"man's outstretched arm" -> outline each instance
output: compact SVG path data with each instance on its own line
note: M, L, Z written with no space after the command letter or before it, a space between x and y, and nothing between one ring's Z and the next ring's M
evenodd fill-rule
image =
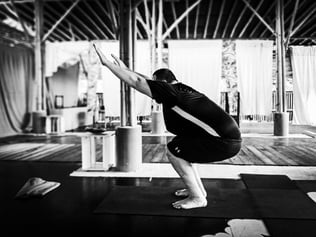
M140 92L152 98L152 94L150 89L146 80L150 78L141 74L132 71L125 66L122 61L113 55L112 56L116 61L117 64L112 63L111 61L107 59L103 53L94 45L96 52L99 57L102 64L103 65L107 67L115 75L121 80L125 82L128 85Z

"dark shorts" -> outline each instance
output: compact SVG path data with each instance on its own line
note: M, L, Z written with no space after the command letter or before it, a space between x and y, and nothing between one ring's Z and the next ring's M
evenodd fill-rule
M236 155L240 150L242 141L237 139L226 139L218 137L213 136L205 137L194 137L176 136L167 146L169 151L175 156L183 159L192 163L208 163L217 161L221 161L232 157Z

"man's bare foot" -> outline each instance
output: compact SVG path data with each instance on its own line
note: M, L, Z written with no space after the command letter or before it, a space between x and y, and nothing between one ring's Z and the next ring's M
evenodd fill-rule
M174 194L176 195L174 196L183 197L187 197L189 196L189 192L188 189L178 189L180 190L176 190ZM203 196L206 197L207 195L207 193L205 192L203 192Z
M205 197L190 197L190 196L182 200L172 203L173 207L177 209L189 209L205 207L207 206L207 201Z

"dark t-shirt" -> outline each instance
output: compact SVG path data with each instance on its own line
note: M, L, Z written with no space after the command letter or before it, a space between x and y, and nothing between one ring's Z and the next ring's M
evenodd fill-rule
M237 124L234 119L219 106L203 94L188 86L182 83L170 84L160 81L146 80L149 86L152 94L153 99L155 99L157 103L163 103L163 113L166 127L168 131L176 135L183 136L205 136L214 135L211 130L215 130L220 137L228 139L240 139L241 135Z

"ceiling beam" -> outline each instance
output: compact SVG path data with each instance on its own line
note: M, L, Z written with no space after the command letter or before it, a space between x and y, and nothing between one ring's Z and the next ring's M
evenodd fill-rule
M237 5L237 2L239 2L235 0L233 6L230 10L226 23L225 27L222 33L222 38L225 38L226 32L228 28L231 18L234 12Z
M249 25L253 19L255 15L254 13L253 13L246 24L245 25L241 32L240 33L238 37L241 37L239 38L243 37L244 34ZM258 11L260 8L264 0L261 0L257 6L255 10L255 12L259 12Z
M302 14L303 19L301 21L294 29L290 34L290 37L294 35L304 24L312 15L313 17L316 11L316 3L315 3L310 7L308 8L311 9L309 13L308 12L306 16L306 14Z
M148 38L150 34L150 29L148 25L144 22L143 18L140 13L138 9L136 9L136 19L143 27L144 28Z
M288 46L290 39L291 33L293 29L296 15L298 10L299 4L299 0L296 0L295 3L295 4L292 15L290 25L288 29L288 37L287 37L285 45L286 45L286 48L288 48Z
M186 27L185 38L188 39L189 37L189 14L187 14L186 19ZM185 2L185 6L187 10L189 8L189 4L188 0L186 0Z
M177 18L175 7L174 2L171 2L171 3L172 12L173 16L175 22ZM180 38L180 34L178 24L176 27L176 32L178 40Z
M48 37L57 27L65 18L78 3L81 0L76 0L70 7L60 18L51 28L43 37L42 40L43 43Z
M193 38L197 38L197 34L198 24L200 9L200 3L197 7L196 11L195 24L194 33Z
M216 28L215 29L213 33L213 38L216 38L217 33L219 28L223 13L226 0L223 0L221 6L219 16L217 20Z
M194 3L187 9L186 10L175 22L171 25L163 35L163 41L169 33L186 17L201 1L202 0L198 0Z
M262 17L265 19L267 16L272 10L273 8L274 10L275 2L274 0L270 5L270 6ZM252 31L249 36L250 38L253 37L254 34L257 30L261 24L256 24L256 25Z
M261 33L259 37L261 37L259 38L263 37L268 30L269 29L265 28L262 33ZM285 9L290 5L291 1L286 1L286 3L284 5L284 9ZM276 18L272 19L273 20L269 19L270 20L270 24L275 24L275 22ZM287 22L290 18L290 16L289 16L285 19L284 24L286 25ZM277 4L276 3L276 1L274 1L273 5Z
M90 39L89 38L82 30L75 25L73 25L71 21L66 19L64 21L66 24L71 25L73 29L74 29L86 40ZM49 15L49 14L48 10L49 11L56 15L57 16L61 15L53 8L47 8L45 16ZM64 31L68 31L70 30L63 27L66 30ZM50 17L54 18L53 16ZM63 26L62 24L61 26Z
M272 35L276 35L275 31L273 29L260 15L261 14L257 14L259 13L254 9L253 8L249 3L247 0L242 0L246 5L259 19L271 32L272 33L274 34Z
M104 22L104 21L101 20L99 16L86 1L83 1L85 5L89 10L90 12L94 13L94 15L101 25L105 28L107 32L113 40L114 39L116 38L116 36L109 28ZM99 2L98 0L97 2ZM108 40L108 37L107 38Z
M91 17L90 15L85 12L87 11L82 10L82 9L79 4L77 8L81 13L83 16L84 14L85 19L88 19L92 24L103 37L103 39L108 39L107 35L105 34ZM97 35L95 31L91 31L91 33L93 32L95 37L97 38L95 39L100 39L98 35ZM83 25L84 24L86 23L86 20L84 21L85 22L81 21ZM80 18L77 19L80 20ZM74 13L73 15L75 16Z
M116 32L118 31L118 23L115 13L115 8L111 0L107 0L105 1L108 12L108 13L110 16L112 27L113 31Z
M18 11L14 2L14 0L11 0L12 6L14 10L14 11L16 14L16 16L23 29L24 33L25 36L27 41L30 42L29 32L28 31L26 27L24 22L20 16L19 12Z
M210 0L207 14L207 17L204 30L203 38L206 38L207 37L207 33L209 25L210 18L213 4L213 0Z
M82 25L87 31L88 32L94 37L97 39L99 39L99 38L85 23L74 14L72 14L71 17L76 21ZM65 10L65 7L59 2L57 2L60 7L64 10Z
M245 12L247 8L246 4L243 9L239 15L239 16L236 22L235 23L230 35L230 38L233 38L234 36L234 34L239 23Z

